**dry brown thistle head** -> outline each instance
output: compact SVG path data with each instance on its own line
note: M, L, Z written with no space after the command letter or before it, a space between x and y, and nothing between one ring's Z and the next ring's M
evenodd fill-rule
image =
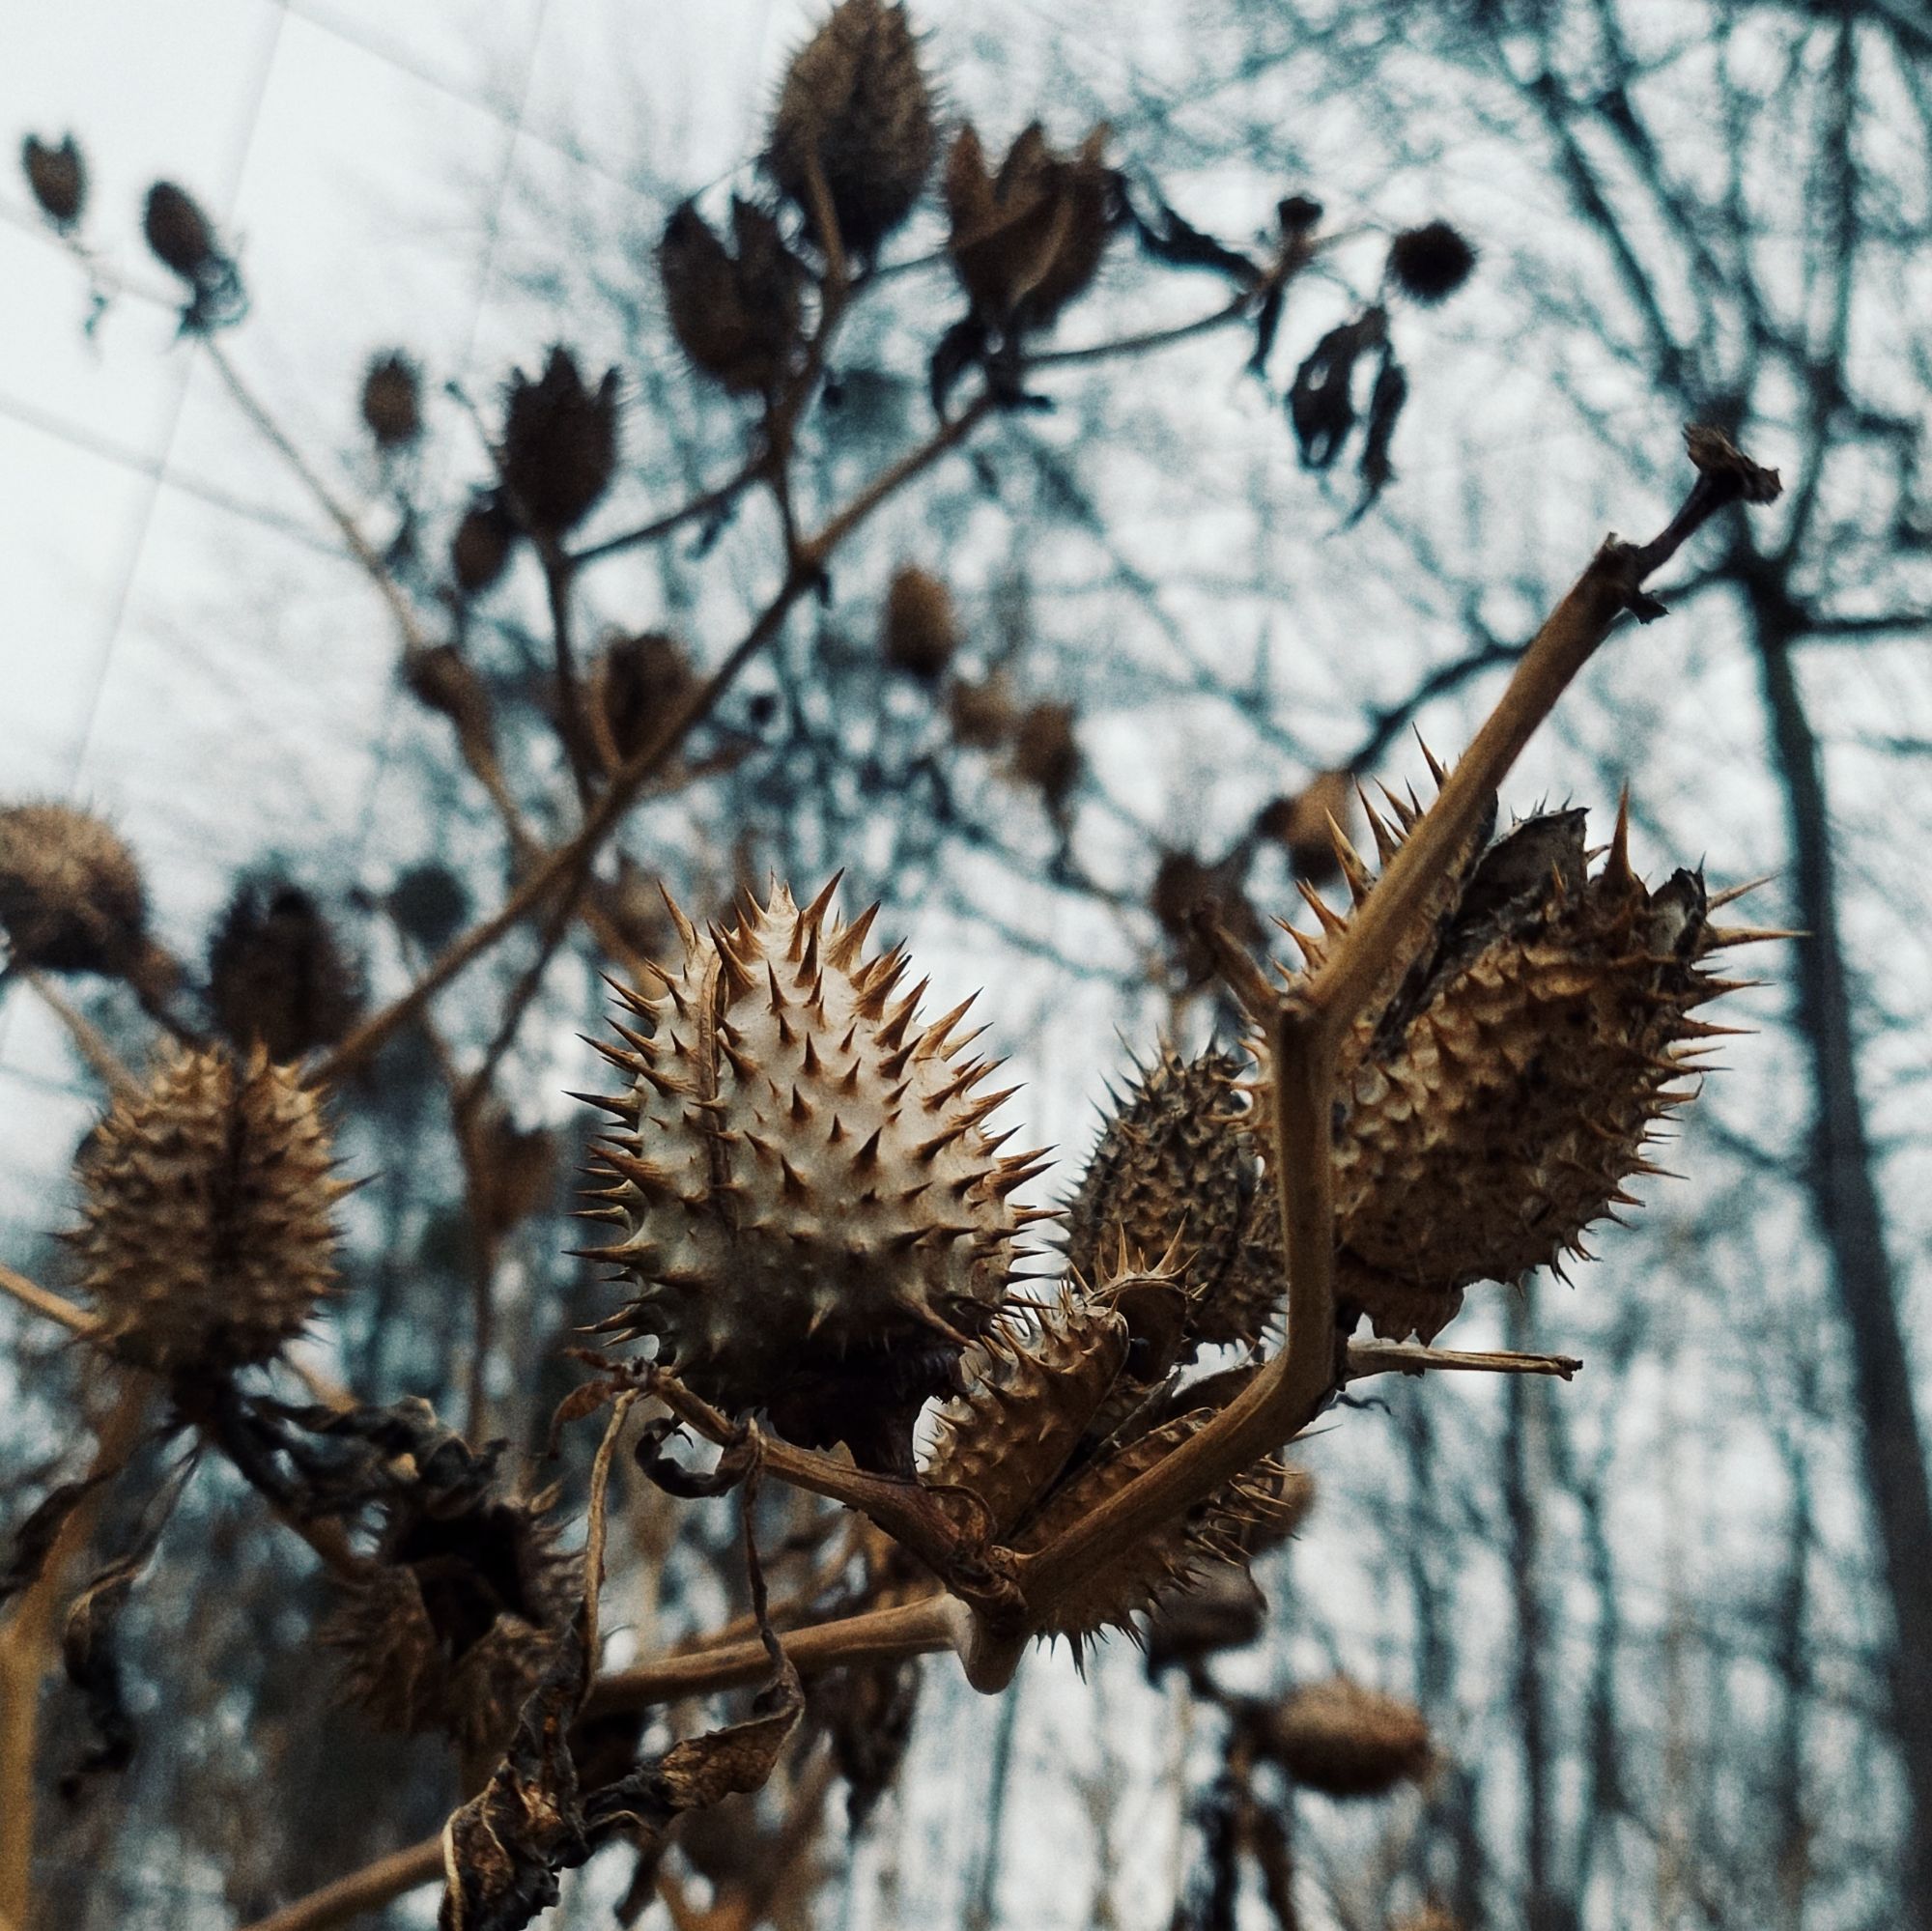
M151 185L144 208L144 236L152 251L162 264L181 278L196 283L213 271L218 257L213 227L197 201L176 184L162 180Z
M347 1033L362 1008L363 990L358 972L343 951L326 916L308 894L291 885L245 882L239 887L213 928L209 947L209 1001L220 1031L231 1043L243 1050L259 1043L275 1062L292 1062L316 1049L337 1043Z
M552 347L542 378L533 383L518 369L507 386L501 466L506 493L535 533L556 538L575 526L602 498L616 469L619 401L617 371L609 369L594 391L585 386L572 353L560 345Z
M463 595L475 595L495 585L504 574L521 532L515 519L494 491L472 502L462 517L451 539L450 563L452 577Z
M1398 234L1391 243L1386 270L1391 279L1413 299L1432 305L1443 300L1463 285L1476 265L1476 251L1464 237L1450 224L1439 219Z
M1251 853L1245 844L1238 844L1220 860L1209 864L1188 850L1164 851L1149 894L1149 907L1166 936L1187 984L1195 985L1212 976L1214 962L1196 930L1195 919L1207 912L1240 944L1257 947L1264 940L1264 928L1248 896L1245 882Z
M919 64L917 42L903 7L879 0L839 0L816 34L793 56L781 86L765 158L766 170L805 217L809 232L822 241L810 165L815 156L843 248L866 259L911 214L932 167L937 142L930 91Z
M609 1184L592 1215L617 1224L624 1237L591 1256L620 1267L634 1295L606 1330L658 1339L660 1353L696 1394L734 1413L764 1409L780 1432L812 1446L844 1439L863 1462L910 1469L911 1425L923 1401L950 1385L958 1355L1006 1299L1017 1230L1036 1214L1011 1205L1011 1193L1037 1171L1030 1156L1001 1156L985 1122L1009 1094L977 1092L998 1064L965 1057L964 1004L928 1027L917 1023L922 985L903 994L904 950L866 956L875 907L848 925L830 917L831 885L802 912L781 885L765 906L747 905L733 925L700 933L672 906L685 956L659 970L662 989L625 991L624 1048L599 1047L635 1084L607 1106L619 1127L599 1152Z
M88 182L84 159L73 134L69 131L57 145L42 141L37 135L27 134L22 143L22 167L33 196L47 219L64 234L77 225L85 208Z
M681 205L669 218L656 255L669 322L678 343L695 366L733 394L770 394L790 371L799 350L806 270L786 247L773 215L753 202L732 198L733 251L728 250L690 201Z
M988 168L979 135L970 122L954 136L942 182L951 221L950 257L977 315L992 326L1015 330L1050 327L1064 307L1093 283L1113 226L1116 187L1102 158L1108 129L1094 128L1071 161L1053 154L1037 122L1015 138L997 173Z
M226 1051L175 1051L141 1093L118 1100L87 1143L77 1168L83 1226L70 1237L106 1346L128 1360L161 1373L224 1371L267 1359L303 1328L334 1279L332 1207L350 1186L334 1178L329 1144L316 1095L291 1068L275 1065L258 1049L242 1063Z
M1057 809L1065 803L1079 780L1083 762L1075 731L1076 714L1072 705L1059 700L1039 700L1028 708L1018 721L1011 755L1012 772L1017 779L1039 791L1046 804Z
M881 654L889 667L927 682L938 682L950 667L961 638L950 591L942 580L920 567L907 564L896 569L889 589L881 625Z
M414 360L402 351L388 351L372 358L365 372L360 398L362 419L380 450L392 451L414 442L421 435L420 371Z
M947 692L948 718L954 742L963 748L995 751L1009 740L1018 727L1020 713L1006 674L996 671L983 682L953 681Z
M56 971L87 971L122 977L136 970L147 952L145 890L138 865L127 844L99 817L65 805L36 803L0 808L0 929L6 933L14 957L26 965Z
M1286 850L1296 876L1318 886L1339 879L1341 872L1329 833L1329 819L1347 829L1354 810L1353 781L1347 771L1334 770L1319 773L1298 792L1273 800L1256 816L1255 835L1279 843Z
M560 1527L548 1514L554 1495L509 1492L497 1483L459 1482L446 1491L425 1480L383 1503L383 1524L368 1576L345 1585L344 1598L318 1634L342 1655L347 1691L384 1728L415 1733L443 1732L471 1753L500 1751L577 1606L580 1563L557 1548Z
M487 743L491 736L490 696L473 667L456 644L444 643L412 651L404 657L401 675L406 688L427 708L447 718L464 740Z
M697 675L679 640L667 634L654 632L632 638L617 638L605 646L592 665L590 675L593 702L617 758L627 761L643 750L697 687Z
M921 1478L931 1490L963 1490L982 1506L995 1540L1022 1553L1037 1551L1196 1434L1246 1383L1240 1371L1188 1382L1179 1376L1187 1288L1169 1259L1107 1276L1096 1288L1067 1286L1056 1301L1014 1310L967 1356L965 1390L937 1410L935 1442ZM1089 1638L1112 1628L1140 1639L1135 1618L1217 1563L1244 1574L1257 1536L1285 1536L1305 1512L1312 1491L1305 1477L1265 1461L1148 1536L1120 1548L1055 1604L1037 1633L1069 1637L1078 1656Z
M1418 1782L1429 1776L1435 1758L1429 1726L1419 1711L1402 1700L1368 1689L1342 1675L1292 1690L1280 1703L1254 1714L1253 1732L1257 1752L1278 1765L1297 1785L1336 1798L1381 1798L1403 1782Z

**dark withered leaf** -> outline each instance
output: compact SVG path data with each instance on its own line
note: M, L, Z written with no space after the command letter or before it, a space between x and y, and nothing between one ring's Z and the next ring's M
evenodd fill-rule
M96 1576L71 1606L63 1629L62 1657L67 1679L81 1694L92 1735L78 1761L61 1776L59 1787L63 1797L72 1801L90 1776L121 1771L131 1760L136 1736L127 1705L118 1650L119 1620L150 1550L143 1548L118 1560Z
M0 1604L35 1584L61 1530L72 1511L92 1491L120 1471L118 1464L80 1479L56 1486L29 1514L14 1532L12 1548L0 1572Z
M1350 521L1358 520L1377 499L1395 475L1390 454L1394 432L1408 394L1407 376L1385 344L1372 390L1363 445L1357 466L1363 492Z
M1323 470L1333 464L1357 418L1352 394L1355 366L1361 354L1384 338L1386 316L1380 306L1373 306L1360 316L1326 332L1298 368L1288 395L1288 407L1304 466Z
M1127 196L1127 213L1146 253L1176 267L1204 269L1224 274L1246 287L1260 281L1261 270L1249 257L1217 241L1179 215L1165 200L1156 194L1152 218L1143 213Z

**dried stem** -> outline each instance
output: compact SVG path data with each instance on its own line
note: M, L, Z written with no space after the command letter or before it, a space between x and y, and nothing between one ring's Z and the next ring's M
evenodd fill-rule
M1417 1345L1379 1342L1350 1343L1346 1347L1345 1378L1350 1381L1385 1373L1463 1372L1548 1376L1569 1380L1583 1367L1580 1358L1524 1353L1505 1350L1440 1350Z
M44 975L32 967L22 966L17 970L68 1030L82 1057L112 1093L122 1098L137 1097L142 1088L101 1033Z
M96 1319L71 1302L10 1267L0 1264L0 1290L38 1313L60 1323L77 1335L86 1336L94 1333L99 1325Z

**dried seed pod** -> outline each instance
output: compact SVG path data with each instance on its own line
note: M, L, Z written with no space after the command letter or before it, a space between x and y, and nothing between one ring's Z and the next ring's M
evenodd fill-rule
M630 1093L608 1103L623 1127L600 1151L610 1185L595 1215L618 1222L625 1237L592 1257L615 1263L633 1281L633 1300L605 1326L630 1336L651 1335L694 1391L735 1413L763 1408L781 1432L812 1445L843 1439L863 1461L909 1469L911 1422L924 1399L948 1385L960 1351L1005 1300L1016 1232L1028 1217L1009 1197L1035 1171L1030 1157L1000 1157L984 1122L1007 1095L976 1093L996 1064L968 1058L955 1036L965 1006L923 1030L916 1023L920 992L895 994L907 969L903 950L865 956L873 912L847 925L830 919L831 886L802 912L780 886L769 901L702 935L673 907L685 956L660 973L662 989L623 995L646 1034L620 1025L628 1049L600 1049L636 1081Z
M1072 162L1053 154L1037 122L1017 136L996 174L988 168L978 133L969 122L961 128L949 153L943 185L951 221L950 259L979 319L995 327L1016 329L1046 327L1094 279L1114 223L1118 193L1113 176L1101 160L1108 129L1094 128Z
M360 398L361 417L379 448L386 453L415 442L422 431L419 368L413 359L400 350L381 354L372 358L365 372Z
M1136 1082L1115 1104L1065 1216L1067 1266L1089 1282L1174 1251L1183 1258L1188 1288L1187 1333L1196 1343L1257 1342L1272 1319L1283 1291L1278 1268L1254 1267L1249 1238L1262 1175L1243 1064L1229 1054L1210 1050L1188 1062L1164 1043L1151 1066L1136 1068Z
M459 589L466 595L475 595L495 585L504 574L521 531L515 519L496 492L488 492L473 500L459 523L451 542L450 562L452 575Z
M617 370L608 370L595 391L586 388L571 352L559 345L551 349L542 379L532 383L521 370L514 371L505 392L506 412L500 461L507 497L535 532L554 539L575 526L603 497L616 469L619 401Z
M589 678L593 700L617 758L627 760L639 754L695 691L699 680L679 640L664 633L649 633L634 638L618 638L605 646L592 665Z
M1163 852L1149 895L1149 906L1170 943L1182 976L1190 986L1210 979L1216 967L1213 955L1195 927L1196 915L1210 914L1222 929L1243 947L1261 947L1266 932L1245 891L1252 849L1244 842L1211 865L1188 851Z
M917 43L903 7L879 0L839 0L820 29L793 57L782 83L765 159L766 170L800 211L815 240L820 220L811 180L811 160L815 155L843 248L867 259L913 210L931 170L937 144L930 91L918 60Z
M22 144L22 165L32 195L47 219L64 234L77 225L85 208L88 183L84 159L73 134L69 131L58 145L43 142L35 134L26 135Z
M343 951L325 915L310 895L287 883L245 881L238 887L212 932L208 954L209 1001L221 1034L240 1049L261 1044L274 1062L292 1062L318 1048L336 1044L354 1024L365 997L358 971Z
M1342 875L1329 832L1330 819L1347 829L1354 813L1353 778L1346 769L1319 772L1300 791L1271 801L1256 817L1255 834L1283 845L1297 876L1316 886L1332 882Z
M1038 790L1050 808L1057 809L1065 804L1078 781L1083 763L1074 728L1076 713L1070 703L1043 699L1031 706L1019 719L1014 738L1011 761L1015 778Z
M0 929L6 932L13 956L23 964L55 971L86 971L123 977L138 971L150 951L146 937L146 895L138 865L126 843L100 818L68 806L46 803L0 808Z
M83 1225L71 1238L107 1346L128 1360L161 1373L226 1370L267 1359L303 1327L333 1281L331 1208L349 1186L333 1178L328 1139L315 1093L258 1049L242 1063L225 1051L177 1051L138 1094L118 1100L88 1141L78 1167Z
M1414 299L1432 305L1443 300L1463 285L1475 267L1476 251L1462 234L1450 224L1439 219L1397 234L1390 246L1387 269L1390 278Z
M863 1830L878 1803L897 1775L910 1742L922 1680L920 1665L917 1661L833 1672L813 1698L827 1730L835 1763L847 1784L847 1825L855 1834Z
M671 329L691 362L733 394L770 393L791 369L800 342L805 269L787 249L772 214L753 203L734 197L732 205L734 253L726 248L690 201L679 206L668 219L657 257Z
M492 1101L481 1112L469 1136L472 1204L484 1233L498 1239L550 1201L554 1190L557 1161L556 1134L545 1126L520 1127L500 1101Z
M183 279L198 284L213 274L220 260L212 224L196 200L173 182L159 181L152 185L145 203L143 232L151 250L163 265Z
M951 594L943 581L916 565L902 565L895 574L888 593L881 630L881 653L889 667L928 682L936 682L948 670L960 639Z
M489 744L492 735L490 703L487 691L461 650L455 644L440 644L411 652L403 661L402 675L405 685L425 707L448 718L464 740Z
M1339 1676L1295 1690L1273 1708L1258 1714L1252 1729L1257 1749L1301 1786L1335 1798L1380 1798L1403 1782L1419 1782L1428 1775L1435 1758L1427 1721L1412 1706Z
M348 1692L382 1727L412 1733L444 1732L471 1754L494 1754L503 1747L578 1604L581 1564L557 1548L560 1526L547 1517L551 1495L528 1496L463 1488L443 1496L424 1486L387 1500L373 1570L366 1578L345 1585L344 1599L319 1633L321 1641L341 1653Z
M1151 1679L1169 1668L1194 1669L1215 1655L1252 1645L1266 1628L1267 1603L1249 1573L1232 1565L1215 1565L1204 1573L1192 1589L1161 1599L1149 1616L1146 1641L1147 1670Z
M1341 1054L1335 1165L1339 1299L1369 1314L1378 1334L1430 1338L1460 1309L1463 1288L1478 1279L1508 1281L1579 1251L1584 1229L1629 1200L1624 1182L1653 1169L1644 1149L1659 1121L1689 1095L1669 1090L1710 1032L1690 1012L1727 987L1698 966L1725 938L1708 927L1702 877L1681 870L1654 894L1631 871L1622 818L1607 860L1593 877L1586 865L1582 811L1535 816L1449 868L1432 923L1405 970L1385 981ZM1322 907L1323 936L1296 940L1313 969L1347 923ZM1337 847L1354 897L1365 896L1372 881L1361 858L1342 839ZM1264 1185L1257 1205L1257 1242L1266 1241L1271 1186ZM1397 833L1371 815L1385 859L1399 847ZM1412 800L1397 815L1413 822Z
M432 951L440 951L469 921L471 907L470 895L460 878L449 867L433 862L412 866L399 875L384 902L399 929Z
M1009 741L1019 726L1020 713L1007 677L998 671L981 683L954 682L948 689L948 717L954 742L964 748L994 751Z

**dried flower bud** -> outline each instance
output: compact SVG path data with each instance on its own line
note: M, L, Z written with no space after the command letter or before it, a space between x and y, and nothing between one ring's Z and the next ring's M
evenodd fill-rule
M24 964L56 971L86 971L124 977L136 970L147 953L145 892L139 868L127 844L99 817L57 804L26 804L0 809L0 928L6 932L14 956Z
M1440 219L1398 234L1390 245L1387 273L1411 298L1432 305L1443 300L1463 285L1476 265L1476 251L1458 230Z
M670 216L658 250L658 264L672 331L693 363L734 394L769 393L790 370L799 343L805 270L784 244L774 218L756 205L734 197L732 207L735 254L728 250L690 201L683 204Z
M452 538L450 555L451 570L457 585L465 595L475 595L493 586L502 577L521 532L515 519L494 491L475 499L463 516Z
M427 862L405 870L396 880L384 902L400 930L432 951L440 951L470 917L470 895L461 880L447 866Z
M461 651L454 644L441 644L411 652L405 659L401 671L405 685L424 706L448 718L464 741L488 744L491 739L491 712L487 691Z
M678 639L664 633L650 633L635 638L619 638L601 650L589 672L592 699L617 759L627 761L643 750L693 694L700 680Z
M506 413L501 457L504 485L512 505L538 534L556 538L573 527L601 500L613 476L617 459L618 374L609 369L595 390L586 389L571 352L557 345L551 350L542 379L532 383L520 369L514 372L506 390Z
M327 919L309 895L294 886L246 882L238 888L213 931L209 951L209 1000L221 1034L240 1049L261 1044L274 1062L287 1063L344 1038L362 1007L360 976L342 951Z
M902 565L894 575L886 602L881 632L881 654L889 667L932 683L945 674L958 646L959 635L950 591L940 579L918 566Z
M963 748L994 751L1009 741L1019 725L1020 713L1007 677L998 671L981 683L954 682L948 690L948 715L953 741Z
M103 1321L102 1339L123 1357L161 1373L216 1372L267 1359L302 1329L333 1281L331 1209L348 1186L333 1178L328 1140L315 1093L289 1068L275 1065L258 1049L242 1064L224 1050L175 1053L140 1093L119 1099L89 1140L78 1167L83 1225L72 1236L85 1289Z
M1069 703L1043 699L1030 707L1019 721L1012 753L1012 767L1016 778L1037 789L1050 807L1057 809L1065 803L1079 779L1082 759L1074 729L1076 712Z
M174 183L159 180L151 186L144 207L144 236L152 251L166 268L186 281L198 283L213 271L218 259L213 227L200 206L186 191Z
M1277 205L1277 215L1280 232L1285 240L1294 240L1310 234L1323 219L1325 211L1321 203L1306 195L1297 194L1283 198Z
M1293 1690L1279 1705L1260 1715L1255 1726L1256 1747L1301 1786L1336 1798L1380 1798L1403 1782L1418 1782L1427 1776L1435 1760L1429 1728L1421 1714L1408 1704L1339 1676Z
M903 7L879 0L840 0L819 30L795 55L784 76L764 164L784 194L799 208L815 239L820 219L811 182L811 158L815 154L843 248L867 258L912 212L931 169L937 143L930 93L918 60L917 43Z
M1171 945L1182 975L1190 985L1211 978L1216 963L1193 925L1197 913L1210 912L1220 926L1241 946L1260 947L1267 934L1245 891L1250 853L1245 844L1238 844L1221 860L1210 864L1186 851L1169 851L1162 854L1149 895L1149 905Z
M1332 770L1317 774L1300 792L1273 800L1257 815L1255 834L1283 845L1297 876L1315 885L1327 884L1342 875L1329 832L1330 819L1346 829L1354 811L1353 779L1347 770Z
M982 1122L1005 1096L975 1093L994 1065L961 1061L951 1042L965 1007L925 1028L915 1024L921 990L895 997L908 966L902 951L866 957L872 912L846 925L830 918L830 888L802 912L781 886L768 903L702 935L676 911L685 958L624 999L643 1032L622 1027L628 1049L602 1049L636 1084L609 1106L622 1127L600 1151L610 1183L593 1214L619 1226L623 1238L596 1254L630 1276L633 1299L606 1327L633 1336L650 1336L697 1394L734 1412L765 1409L781 1433L818 1446L843 1438L860 1460L911 1472L911 1424L924 1399L947 1386L966 1337L985 1327L1007 1292L1014 1235L1027 1216L1009 1198L1036 1171L1029 1156L999 1156Z
M389 451L413 443L421 434L420 371L414 360L402 351L390 351L373 357L365 373L360 399L361 417L380 450Z
M84 159L73 135L70 131L57 146L43 142L37 135L27 134L22 145L22 165L32 194L47 219L64 234L77 225L85 207L88 184Z

